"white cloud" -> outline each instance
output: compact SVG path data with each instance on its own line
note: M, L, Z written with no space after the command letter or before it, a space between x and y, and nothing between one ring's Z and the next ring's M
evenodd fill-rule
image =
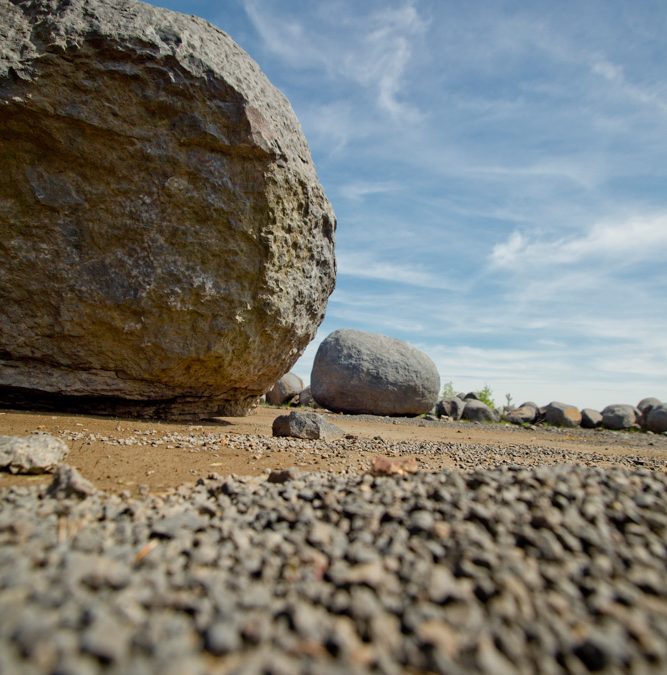
M342 80L373 92L377 107L396 121L416 121L422 118L416 105L405 101L403 95L407 73L413 50L413 43L424 31L426 24L417 11L415 3L409 0L367 15L357 15L355 23L347 22L344 17L322 12L317 16L297 17L276 11L261 0L245 0L244 5L247 14L268 49L293 69L322 69L329 78Z
M427 267L376 258L373 254L338 251L337 258L339 275L398 283L430 289L454 290L460 287L459 282L453 282L444 275L431 272Z
M523 233L515 230L506 241L495 245L490 255L490 261L495 267L514 270L578 264L584 261L608 263L615 260L620 266L658 258L663 260L667 252L667 213L651 216L641 216L618 222L602 222L593 224L588 230L580 234L550 240L530 239Z
M395 192L401 188L399 184L392 182L380 182L358 181L343 184L339 188L340 194L345 198L352 201L362 201L365 197L373 195Z

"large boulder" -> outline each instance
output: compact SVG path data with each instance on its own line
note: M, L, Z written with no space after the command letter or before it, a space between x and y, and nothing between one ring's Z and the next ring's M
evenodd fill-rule
M664 403L653 408L647 416L646 425L647 430L656 433L667 433L667 404Z
M302 379L294 373L290 372L282 376L274 386L266 394L266 401L271 405L282 405L288 402L296 396L300 394L304 387Z
M466 403L462 415L463 419L474 422L496 422L500 421L500 417L499 413L480 400L472 398L466 400Z
M624 404L613 404L605 407L602 411L602 426L607 429L616 430L622 430L634 428L639 428L639 421L641 418L641 414L639 410L630 405Z
M311 377L311 391L316 401L323 407L339 412L397 416L401 415L412 416L429 412L436 403L440 385L440 379L436 366L428 356L414 347L400 340L376 334L347 329L335 330L321 343L315 357Z
M4 0L0 14L0 118L3 157L0 175L0 305L0 396L11 400L127 414L241 414L295 362L320 325L335 280L334 215L319 183L304 136L287 99L272 86L256 64L225 33L202 20L128 0Z
M580 425L582 417L579 409L575 406L564 403L553 401L548 404L544 410L544 421L549 424L554 426L574 428Z

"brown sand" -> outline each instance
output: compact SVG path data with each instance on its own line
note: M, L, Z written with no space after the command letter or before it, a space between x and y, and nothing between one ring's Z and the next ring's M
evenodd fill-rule
M240 418L217 418L201 424L189 424L44 413L0 411L0 435L25 435L36 431L50 433L67 441L71 451L66 461L77 468L100 489L113 492L125 490L136 492L142 484L151 492L162 492L214 472L221 475L260 475L268 469L296 467L311 471L355 471L367 469L370 463L369 442L384 443L390 455L392 445L402 444L401 455L413 445L421 470L431 471L455 467L447 452L419 453L419 443L465 446L492 445L498 457L510 448L533 449L538 453L546 448L602 455L611 464L628 455L667 463L667 438L639 433L539 428L527 429L498 424L484 425L350 416L328 414L328 418L349 434L342 452L339 444L337 453L323 453L307 441L292 441L268 452L260 437L271 437L271 425L277 415L287 413L286 409L259 407L254 415ZM15 476L0 472L0 488L12 485L47 484L50 476Z

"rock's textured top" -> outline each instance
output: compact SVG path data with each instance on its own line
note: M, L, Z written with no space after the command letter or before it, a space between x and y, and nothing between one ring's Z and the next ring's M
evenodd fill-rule
M311 377L311 391L316 401L324 407L336 412L363 413L382 415L416 415L429 412L436 403L440 385L439 375L436 366L428 356L414 347L402 341L381 335L346 329L334 331L320 345L314 361Z
M4 395L69 396L70 407L128 401L127 412L179 414L241 413L288 370L315 334L334 284L334 214L321 188L301 128L286 98L270 84L257 65L223 32L204 21L128 0L0 0L0 141L4 150L0 179L0 304L0 384Z
M0 468L7 468L11 473L36 474L50 472L69 454L69 447L61 440L48 434L35 434L30 436L21 437L15 436L0 436Z

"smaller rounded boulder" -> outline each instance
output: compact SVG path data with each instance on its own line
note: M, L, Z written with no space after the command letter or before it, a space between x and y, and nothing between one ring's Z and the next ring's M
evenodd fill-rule
M292 372L288 372L279 379L272 388L266 394L266 401L271 405L282 405L289 402L292 399L300 394L304 388L303 382L299 376Z
M429 412L437 402L440 386L440 379L436 366L426 354L405 342L381 335L349 329L341 329L333 332L321 343L314 360L311 378L311 390L315 399L321 406L336 412L396 416L413 416Z

